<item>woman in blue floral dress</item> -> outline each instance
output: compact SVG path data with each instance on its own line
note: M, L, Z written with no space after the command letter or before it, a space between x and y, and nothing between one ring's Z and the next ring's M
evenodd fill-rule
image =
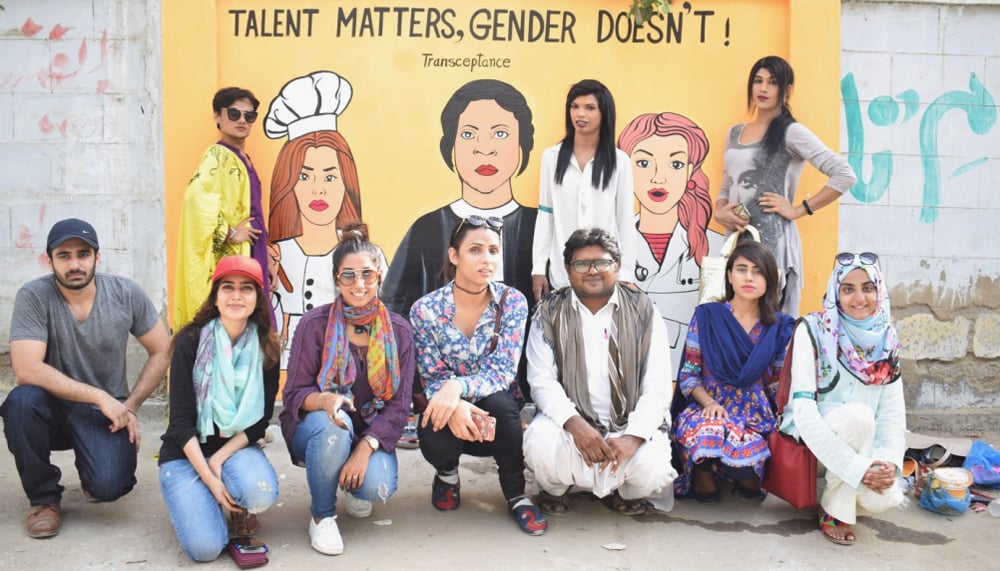
M675 493L682 496L691 492L699 502L716 503L721 499L717 483L720 478L734 480L733 492L747 498L759 497L765 462L769 455L766 437L776 428L771 399L792 331L793 318L778 312L781 303L776 262L770 251L758 242L744 242L737 246L727 262L726 301L703 304L697 307L689 329L672 408L676 439L683 470L675 481Z

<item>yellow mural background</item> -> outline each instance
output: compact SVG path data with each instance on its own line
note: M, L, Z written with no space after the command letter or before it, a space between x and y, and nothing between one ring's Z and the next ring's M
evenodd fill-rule
M512 84L524 94L533 113L535 144L527 170L512 181L516 199L524 205L537 206L539 160L542 150L558 142L564 134L564 97L570 85L583 78L599 79L609 87L617 100L618 131L640 113L670 111L689 116L707 133L712 146L705 164L713 200L718 190L725 137L730 126L746 120L745 93L747 74L755 59L772 53L789 59L797 76L791 103L795 116L832 148L838 149L839 101L840 2L829 0L674 2L671 11L684 18L681 43L596 42L600 9L616 15L629 9L630 0L553 0L543 5L528 0L412 2L384 1L378 6L454 10L453 26L464 31L464 38L396 37L396 15L387 15L380 37L337 36L337 10L358 9L358 22L368 2L271 2L240 0L173 0L163 3L163 62L166 235L170 300L173 287L179 210L185 187L205 148L217 139L210 98L219 87L235 85L251 89L261 102L260 116L246 147L262 179L266 211L273 162L285 139L268 140L261 129L269 103L288 80L318 70L334 71L352 83L354 96L338 122L338 129L352 147L358 168L364 221L368 222L373 240L391 257L404 233L417 217L461 197L458 176L446 168L438 149L441 110L453 91L474 78L495 78ZM575 43L480 41L471 37L469 20L478 8L493 11L554 10L573 12ZM837 242L837 208L831 207L798 222L805 247L805 284L801 311L818 309ZM272 19L274 10L314 9L312 37L305 37L305 16L300 37L245 37L245 25L236 37L233 10L265 10ZM510 57L510 69L477 70L424 67L424 52L439 57ZM825 178L808 166L799 186L798 200L820 190ZM705 24L705 42L700 39L702 20ZM702 19L698 11L714 11Z

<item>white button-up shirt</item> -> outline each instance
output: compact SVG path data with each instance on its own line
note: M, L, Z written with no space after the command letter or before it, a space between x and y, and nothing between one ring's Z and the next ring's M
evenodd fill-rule
M552 288L556 289L570 285L563 261L563 250L570 235L579 228L599 227L608 231L618 241L621 254L619 277L621 281L634 282L636 247L634 224L634 194L632 169L628 155L617 149L615 171L607 188L601 190L592 186L593 159L581 168L574 155L570 157L570 162L561 184L555 184L555 173L560 144L544 151L542 158L539 191L539 205L533 241L532 275L546 275L546 263L550 262L549 273Z

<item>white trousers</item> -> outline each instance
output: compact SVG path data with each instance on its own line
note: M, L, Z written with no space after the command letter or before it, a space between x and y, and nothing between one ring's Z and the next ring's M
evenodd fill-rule
M826 486L819 503L826 513L847 524L855 524L858 504L868 512L877 513L900 505L905 499L901 489L895 484L889 489L880 494L861 484L855 488L846 483L830 470L826 470L825 482ZM836 435L860 454L869 455L875 432L874 412L867 405L858 403L847 403L825 414L824 419Z
M523 450L526 464L534 473L535 479L542 490L554 495L562 495L572 487L590 491L598 497L603 497L617 490L623 499L637 499L659 496L662 491L668 491L672 500L672 482L678 476L670 461L670 446L669 435L659 432L650 440L640 445L635 454L617 469L616 473L612 475L610 467L600 471L597 465L588 466L576 446L571 434L545 415L539 414L534 418L524 434Z

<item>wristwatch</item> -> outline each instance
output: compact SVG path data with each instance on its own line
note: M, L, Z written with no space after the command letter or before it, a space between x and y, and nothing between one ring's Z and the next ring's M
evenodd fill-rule
M362 437L364 441L368 444L373 452L378 450L380 445L378 440L370 434L367 434Z

